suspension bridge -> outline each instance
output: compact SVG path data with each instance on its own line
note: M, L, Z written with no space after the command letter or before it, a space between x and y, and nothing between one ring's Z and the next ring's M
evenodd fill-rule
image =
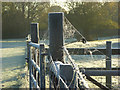
M118 55L119 53L119 49L111 49L111 42L107 42L106 45L106 49L99 49L71 48L66 48L64 41L64 33L68 34L68 31L64 31L64 27L65 27L64 23L64 19L66 20L67 24L72 25L64 16L64 13L58 12L60 13L49 13L48 16L48 28L49 44L48 48L45 47L45 44L41 43L40 44L39 29L39 24L37 23L32 23L31 26L31 32L30 36L32 37L28 37L26 41L27 43L27 56L26 58L28 63L29 73L29 86L30 90L34 89L32 88L41 89L45 89L47 81L46 76L48 76L49 80L49 88L60 89L78 89L89 89L88 80L90 81L102 89L106 89L108 90L112 88L111 85L111 76L119 76L120 74L119 68L112 68L111 65L111 55ZM106 68L97 68L99 69L93 68L79 68L74 61L71 55L71 53L72 51L72 54L81 55L87 53L90 55L106 55ZM73 36L76 31L80 36L81 41L85 44L87 41L83 35L74 27L72 27L71 30L71 35L68 35L68 38L69 37ZM106 76L106 85L102 85L102 84L91 77L92 76ZM95 53L90 53L93 52Z

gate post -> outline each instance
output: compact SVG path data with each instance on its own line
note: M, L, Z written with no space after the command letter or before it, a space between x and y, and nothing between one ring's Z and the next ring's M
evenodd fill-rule
M64 57L63 48L64 42L63 27L63 23L64 13L60 12L57 12L53 13L49 13L48 16L48 22L49 38L49 52L52 57L53 61L57 61L55 63L57 69L57 73L58 71L61 78L62 77L64 80L65 78L67 82L68 80L67 85L72 84L70 85L71 87L69 88L72 88L75 84L69 82L72 80L73 77L74 71L71 65L65 64L64 63ZM61 81L60 84L60 88L65 88L62 83ZM63 65L60 65L62 61ZM71 75L68 76L67 72L68 73ZM71 81L74 82L77 80L75 80ZM77 77L73 78L75 79ZM74 75L74 77L75 76L77 75ZM67 73L65 73L66 71ZM57 83L56 81L55 83Z
M45 49L45 48L44 44L40 44L40 49L39 53L40 59L40 86L41 90L43 90L41 89L45 90L45 74L46 70L45 65L45 55L44 57L43 53Z
M30 89L28 90L32 90L32 81L31 74L32 76L32 71L31 58L31 49L30 48L32 47L28 46L29 53L28 57L29 55L29 65L28 63L29 67L29 87Z
M64 57L63 52L63 43L64 45L63 40L63 18L64 14L60 12L56 12L54 13L49 13L48 16L48 23L49 37L49 43L50 47L49 45L50 51L50 53L53 59L53 61L59 61L64 62L63 55Z
M107 70L111 70L111 58L112 52L111 45L111 41L107 41L106 44L106 68ZM106 86L110 88L111 88L112 80L110 75L107 75L106 78Z
M31 41L34 43L39 43L39 23L31 23L31 31L30 29L31 33Z
M31 42L35 43L39 43L39 23L31 23L31 28L30 26L31 31L30 29L31 35ZM33 58L35 59L32 59L36 62L37 62L35 57L36 57L35 51L37 50L35 48L31 49L33 50ZM36 80L36 70L33 66L32 69L33 67L33 74Z

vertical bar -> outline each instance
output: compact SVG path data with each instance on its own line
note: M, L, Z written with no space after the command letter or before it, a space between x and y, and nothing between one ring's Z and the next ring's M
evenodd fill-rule
M36 61L36 47L33 52L35 52L33 54L33 58L36 64L37 64ZM33 74L35 75L33 75L36 80L36 73L37 69L36 71L35 67L33 67Z
M39 23L31 23L31 41L35 43L39 43Z
M112 52L111 45L111 41L107 41L106 44L106 68L107 70L111 70L111 58ZM106 78L106 86L110 88L111 88L112 80L111 76L109 75L107 75Z
M49 89L51 90L52 86L51 88L52 83L50 79L50 76L49 78Z
M29 54L29 86L30 90L32 90L32 79L31 78L32 70L31 57L31 53L30 46L28 46Z
M35 43L39 43L39 23L31 23L31 41ZM35 67L32 67L32 71L33 75L35 78L36 80L36 71ZM33 57L32 57L35 62L36 62L35 54L35 50L37 49L33 48Z
M28 71L29 69L29 54L30 56L29 52L30 54L29 49L29 42L31 42L27 40L26 42L27 44L27 61L26 61L28 64Z
M40 55L39 57L40 53L40 49L38 52L38 55L37 60L38 58L37 63L40 68ZM38 72L37 76L38 74L38 79L37 77L38 81L37 79L38 83L38 84L40 88L40 73Z
M35 53L36 55L35 54L36 61L36 63L39 67L38 59L39 61L38 57L38 53L36 49ZM39 72L37 70L36 75L36 81L39 86Z
M45 57L42 53L44 52L45 48L44 49L44 44L40 44L40 85L41 89L45 89L45 70L46 72L45 67Z
M49 13L48 16L48 23L49 37L50 53L53 59L53 61L60 61L64 62L63 57L63 43L64 45L63 40L63 15L65 14L61 13L55 12L57 13Z

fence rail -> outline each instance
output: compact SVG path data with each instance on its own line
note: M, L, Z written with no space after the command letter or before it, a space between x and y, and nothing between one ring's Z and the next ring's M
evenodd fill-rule
M38 44L30 42L28 42L27 46L28 44L27 48L28 46L28 52L29 56L28 54L29 60L29 71L30 79L29 77L30 87L29 85L30 89L35 88L39 88L37 89L41 88L45 88L45 62L44 55L40 53L42 53L43 52L44 46L43 44ZM40 58L33 57L37 55L35 54L38 54L38 53L34 53L31 51L35 51L37 48L39 52L39 57ZM39 63L36 63L39 61L40 62L40 66ZM37 72L39 73L36 73Z
M90 55L90 52L88 51L93 51L92 55L106 55L106 49L99 49L95 50L97 49L93 49L79 48L67 48L67 50L68 50L70 54L75 55ZM112 55L119 55L120 53L120 49L112 49Z

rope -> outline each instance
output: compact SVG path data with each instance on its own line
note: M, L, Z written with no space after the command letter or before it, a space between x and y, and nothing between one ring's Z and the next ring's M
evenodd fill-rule
M75 71L72 72L74 72L73 75L72 79L68 87L70 88L70 87L73 82L75 78Z
M77 65L76 66L72 58L69 54L67 49L64 47L63 48L63 49L67 56L73 67L78 75L78 76L80 79L82 83L85 88L89 88L88 85L84 79L82 75L79 71L79 69Z
M73 71L74 72L73 75L72 79L69 85L67 87L67 85L62 78L57 72L57 70L54 62L52 58L52 56L50 56L50 61L51 65L49 65L53 67L52 70L57 77L59 81L61 80L65 87L66 88L70 88L70 87L74 80L75 76L75 72Z
M52 68L50 68L55 75L58 79L58 80L62 82L66 89L68 89L68 86L67 85L61 77L57 72L57 70L54 62L51 55L50 56L50 67Z
M76 31L82 38L81 42L82 40L82 43L86 44L86 42L88 42L84 36L74 27L66 17L64 17L66 22L66 24L69 24L66 26L70 27L71 25L72 30L73 28L75 32ZM95 51L97 51L102 54L105 55L105 54L100 51L99 51L96 47L94 51L91 51L89 49L90 53L96 52ZM69 44L68 42L66 45L65 43L65 46Z

